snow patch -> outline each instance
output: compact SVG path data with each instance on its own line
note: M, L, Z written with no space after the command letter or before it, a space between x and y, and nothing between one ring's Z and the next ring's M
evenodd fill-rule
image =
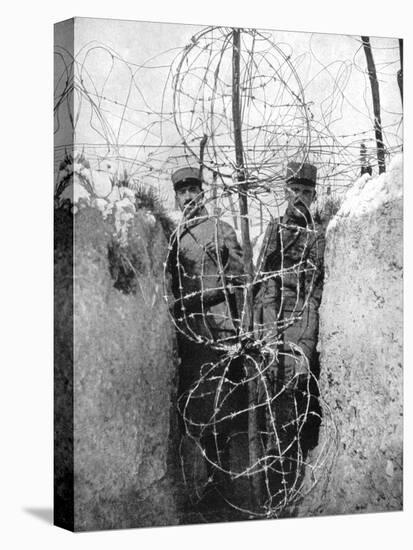
M402 191L403 159L400 153L391 161L387 171L374 178L366 174L362 176L358 179L347 193L343 202L337 214L338 217L354 216L358 217L376 210L381 205L391 200L394 200L402 197Z

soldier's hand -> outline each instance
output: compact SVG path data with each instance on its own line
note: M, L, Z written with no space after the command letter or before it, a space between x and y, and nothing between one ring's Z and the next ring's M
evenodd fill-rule
M309 368L308 361L304 355L294 355L286 354L284 358L284 374L286 382L293 382L294 386L294 381L297 377L302 376L303 378L307 378L309 374Z

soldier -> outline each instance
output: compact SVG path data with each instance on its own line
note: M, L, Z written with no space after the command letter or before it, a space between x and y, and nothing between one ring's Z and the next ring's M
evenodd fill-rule
M177 203L185 217L173 237L173 252L170 256L178 261L172 268L172 281L176 312L184 313L179 329L192 340L200 337L211 344L227 343L236 335L237 321L237 313L235 299L234 284L240 281L243 269L242 252L234 230L228 223L210 216L203 203L202 181L199 175L199 168L185 167L174 172L172 176Z
M174 315L178 339L178 350L181 360L179 377L178 406L184 420L187 434L199 441L207 460L209 477L214 475L213 463L217 463L224 469L228 468L228 438L232 423L219 421L236 407L234 392L222 401L225 391L221 377L225 371L225 380L236 381L241 375L239 366L224 359L222 351L233 343L237 336L239 320L239 302L236 289L242 285L242 274L243 270L242 251L233 228L225 222L209 215L203 203L202 179L198 168L186 167L174 171L172 178L177 202L183 213L183 220L173 235L168 265L172 275L172 289L174 297Z
M291 456L298 451L291 442L299 439L303 455L317 444L321 412L317 397L318 357L316 349L318 334L318 310L320 305L323 281L324 234L322 228L311 216L310 207L316 196L316 167L306 163L290 162L287 167L286 185L285 189L287 206L284 216L271 221L267 229L257 266L259 278L263 281L255 291L255 318L261 337L276 353L276 359L266 375L273 395L277 395L273 402L274 413L280 446L274 452L275 456L285 453ZM274 438L269 437L267 448L275 448ZM304 417L297 423L297 418L301 413L310 420L303 422Z

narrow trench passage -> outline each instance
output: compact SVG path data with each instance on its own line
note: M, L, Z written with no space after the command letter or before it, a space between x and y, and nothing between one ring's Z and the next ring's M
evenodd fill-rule
M319 364L318 359L314 363L314 381L310 388L311 396L309 400L304 396L297 397L298 411L307 409L306 420L300 428L299 444L293 442L295 435L290 433L289 440L290 450L286 452L282 467L279 460L266 459L268 464L268 476L262 475L262 492L266 499L272 494L272 499L261 505L259 511L253 503L251 479L243 474L237 477L237 473L245 472L249 466L248 429L248 415L244 414L226 437L206 438L197 445L196 441L187 435L182 425L178 437L180 444L176 457L179 464L177 473L178 513L181 523L202 523L264 519L268 517L292 517L296 515L296 506L283 505L283 499L297 487L300 487L305 475L305 462L309 451L315 448L318 443L322 412L319 400L318 386ZM214 464L219 464L233 475L219 471ZM302 459L297 468L295 458L298 451ZM219 460L216 451L217 445L221 449ZM275 514L271 514L271 509L281 510ZM203 451L210 460L212 465L203 456ZM262 441L267 437L262 433ZM262 448L267 448L263 443Z

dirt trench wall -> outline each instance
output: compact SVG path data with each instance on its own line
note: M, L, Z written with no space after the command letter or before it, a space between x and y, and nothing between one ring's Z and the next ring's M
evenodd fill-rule
M76 213L74 228L73 388L74 482L74 530L91 530L177 524L177 518L173 490L173 476L169 464L172 438L176 363L174 358L175 336L163 296L163 260L166 256L167 243L159 223L138 211L129 230L128 260L132 261L136 274L132 285L130 280L117 277L122 258L108 256L108 246L112 241L113 225L104 220L97 209L85 208ZM124 290L114 287L115 280L121 281Z
M320 313L319 349L321 354L321 370L320 389L325 403L323 409L330 408L337 430L337 436L326 415L316 453L330 443L336 452L335 459L330 469L322 466L312 477L307 471L308 478L319 479L319 483L302 504L299 515L333 514L398 510L402 508L402 302L402 272L403 250L402 219L402 158L394 158L386 173L377 178L362 177L354 184L335 218L331 221L327 231L325 260L326 277Z

